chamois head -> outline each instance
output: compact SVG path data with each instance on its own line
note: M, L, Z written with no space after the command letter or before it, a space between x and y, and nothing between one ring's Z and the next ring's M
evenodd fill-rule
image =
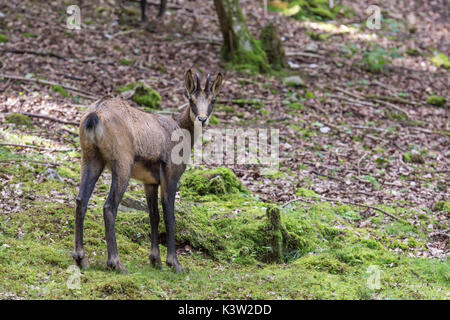
M208 74L206 81L205 87L202 91L199 74L196 74L196 79L195 83L191 70L188 70L185 76L185 86L187 91L187 95L189 100L191 121L195 124L198 121L203 127L207 125L214 106L215 96L219 93L222 83L223 78L220 72L210 86L210 75Z

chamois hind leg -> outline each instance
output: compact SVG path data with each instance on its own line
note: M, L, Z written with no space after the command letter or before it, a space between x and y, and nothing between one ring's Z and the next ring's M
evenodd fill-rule
M79 193L76 199L75 229L75 245L73 257L77 265L81 268L88 268L88 262L84 252L83 233L83 227L85 215L87 209L87 205L96 183L104 168L105 163L99 153L88 156L83 155L82 164L82 172Z
M107 263L108 267L117 271L128 273L128 272L122 265L119 260L116 241L115 230L115 222L117 214L117 209L129 182L131 170L131 165L127 162L122 162L120 163L116 162L112 169L112 182L108 197L105 203L103 210L104 216L107 247L108 254Z
M161 263L159 247L158 231L158 227L160 218L158 207L158 185L148 184L144 185L149 212L150 221L151 227L151 249L149 257L151 264L157 268L161 268Z
M174 204L175 200L176 188L180 175L175 172L167 165L161 165L161 191L162 205L164 213L164 219L166 228L167 240L167 254L166 265L174 267L177 273L182 273L182 267L177 259L175 245L175 227Z

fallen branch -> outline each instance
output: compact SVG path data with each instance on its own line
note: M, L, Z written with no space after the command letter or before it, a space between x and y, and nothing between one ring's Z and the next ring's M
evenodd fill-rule
M374 99L392 102L400 103L405 104L409 104L415 106L420 105L420 103L415 102L406 100L401 98L390 96L381 96L370 94L364 96L369 99Z
M96 100L99 98L94 96L88 92L82 90L65 84L61 84L51 81L49 81L41 79L32 78L28 78L12 75L0 74L0 78L10 79L24 81L35 82L47 85L56 86L60 86L68 90L72 91L76 93L80 96L86 98L94 100Z
M62 60L66 60L68 59L64 57L55 53L47 51L35 51L31 50L13 49L5 49L1 51L4 52L16 54L29 54L41 56L45 56L54 57Z
M396 216L376 207L357 203L353 202L347 201L331 198L319 196L311 196L314 198L322 200L340 203L344 204L348 204L366 208L372 209L380 212L398 221L402 221L401 219ZM304 201L304 198L298 197L295 198L285 203L281 206L282 208L286 206L291 203L298 201Z
M368 96L364 97L346 90L338 87L333 88L337 91L344 93L354 98L361 100L369 99L375 102L383 104L404 114L408 117L410 117L409 116L408 112L397 106L387 101L385 101L375 98L368 98ZM366 102L365 102L366 104L368 103Z
M35 114L24 112L20 114L22 114L29 117L45 119L48 120L61 123L70 125L79 126L79 122L70 121L59 119L44 115L39 114Z
M0 143L0 145L4 146L20 148L30 148L44 151L55 152L65 152L75 150L73 149L50 149L37 146L28 145L24 145L7 143Z
M41 161L29 159L0 159L0 163L13 162L28 162L32 163L43 164L53 166L58 166L61 164L56 163Z
M285 56L301 56L314 58L325 59L326 57L324 56L311 53L305 52L286 52Z

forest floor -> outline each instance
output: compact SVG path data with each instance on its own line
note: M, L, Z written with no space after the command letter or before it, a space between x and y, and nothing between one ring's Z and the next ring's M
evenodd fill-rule
M415 0L410 6L393 1L385 1L380 31L366 28L366 1L341 1L355 13L332 22L298 21L270 11L266 17L261 2L240 0L253 35L258 36L266 21L277 20L291 66L289 71L267 75L240 73L223 67L220 60L221 36L213 6L189 1L171 2L163 23L151 23L145 29L139 23L138 4L129 4L122 14L104 1L92 1L81 4L82 30L68 30L65 25L69 1L47 2L13 0L0 6L0 299L58 298L121 298L174 299L178 298L303 299L450 299L449 159L450 155L449 71L432 63L435 52L450 52L448 14L441 8ZM149 217L139 206L122 203L117 223L119 254L130 275L107 272L102 209L110 184L109 172L103 173L90 203L85 225L86 249L92 268L82 273L80 289L70 289L74 219L74 200L78 190L81 153L76 125L88 105L106 94L116 94L119 87L142 80L162 95L162 113L173 113L186 103L183 76L189 67L203 74L223 72L226 78L214 112L218 123L209 127L267 127L280 129L280 172L264 177L258 166L229 167L250 192L197 196L182 185L177 200L177 244L181 262L187 270L180 276L169 269L155 270L149 266ZM266 247L260 234L265 226L267 201L281 206L282 220L297 245L287 244L283 263L271 264L264 260ZM125 197L145 202L142 185L132 181ZM54 120L31 117L23 127L10 117L13 112L49 116ZM300 75L305 86L294 87L282 82L289 75ZM443 96L447 101L442 107L426 103L430 95ZM384 63L379 73L368 70L373 61ZM155 16L156 8L150 5L149 16ZM36 79L47 80L50 84L39 83ZM194 175L196 167L185 174Z

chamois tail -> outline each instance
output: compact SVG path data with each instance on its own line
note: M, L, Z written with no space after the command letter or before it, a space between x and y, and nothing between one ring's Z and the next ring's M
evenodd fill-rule
M96 112L92 112L87 115L82 124L81 129L84 133L87 140L94 144L98 144L97 143L101 138L103 134L103 126Z

